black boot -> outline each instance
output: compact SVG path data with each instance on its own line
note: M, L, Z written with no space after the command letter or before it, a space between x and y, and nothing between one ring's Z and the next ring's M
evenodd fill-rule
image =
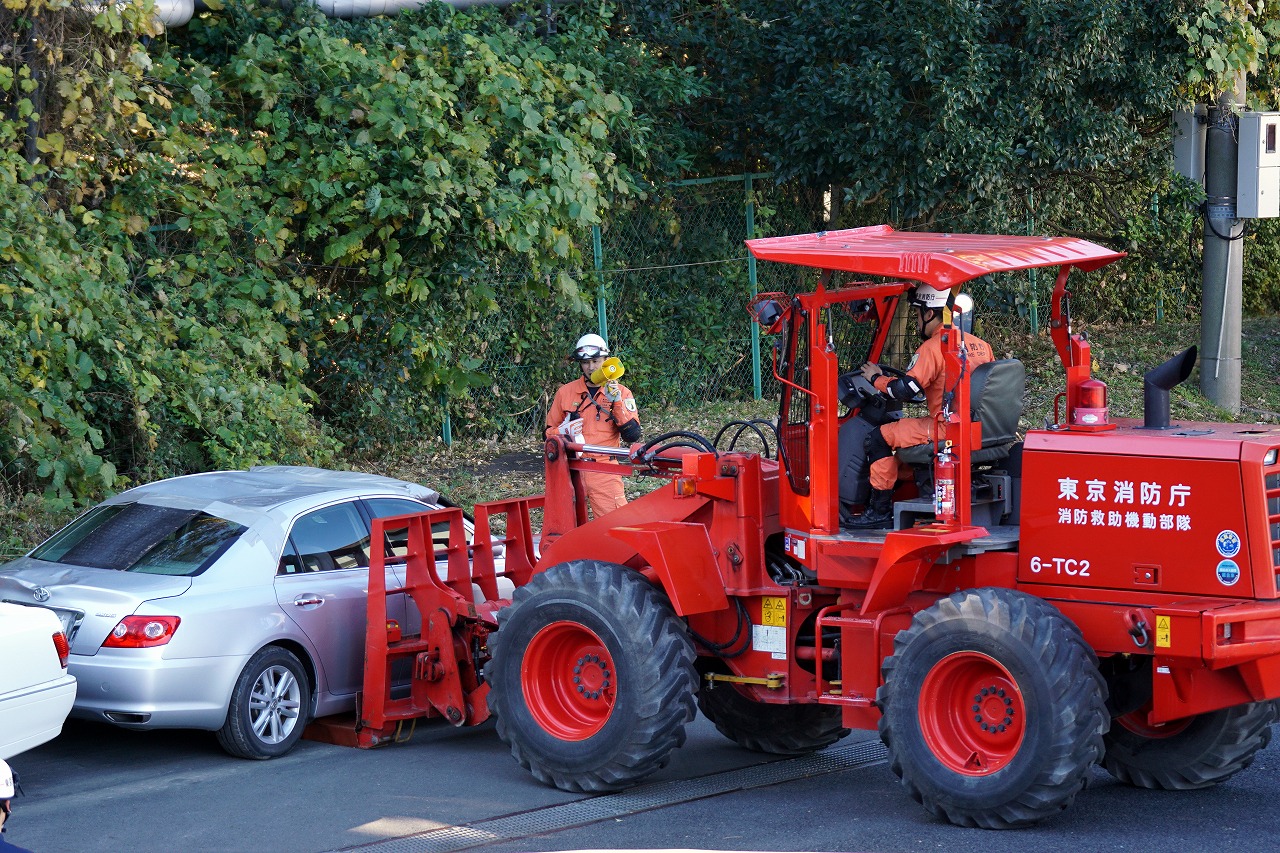
M891 529L893 525L892 497L893 492L889 490L873 490L869 501L863 513L850 520L845 526L854 529Z

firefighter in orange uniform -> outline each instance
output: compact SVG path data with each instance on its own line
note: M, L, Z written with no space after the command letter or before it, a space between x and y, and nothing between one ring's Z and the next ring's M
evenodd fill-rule
M844 526L864 529L885 528L892 526L892 496L898 479L899 465L894 449L912 446L934 440L935 420L941 410L944 391L944 360L940 335L948 292L920 283L912 292L911 303L916 309L919 336L925 341L917 350L907 368L905 379L884 374L878 364L863 364L862 373L882 392L904 402L922 391L926 397L929 417L905 418L881 425L867 437L866 446L870 472L871 496L865 511ZM990 345L973 334L963 334L961 348L969 370L994 358Z
M590 383L591 374L600 368L610 351L604 339L596 334L587 334L578 339L570 358L579 364L582 375L557 390L547 414L545 434L548 438L558 434L566 437L569 441L613 447L634 443L640 439L641 431L636 403L630 390L615 380L610 380L599 386ZM588 504L595 518L626 504L622 478L609 474L587 472L582 475ZM588 455L583 458L616 464L615 460L607 457L592 457Z

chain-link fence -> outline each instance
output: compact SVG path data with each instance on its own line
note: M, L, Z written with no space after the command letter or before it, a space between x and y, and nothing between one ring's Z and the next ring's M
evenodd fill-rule
M754 264L742 242L749 237L821 231L826 217L824 191L774 180L769 174L682 181L651 190L645 199L620 212L591 234L593 269L578 274L583 292L596 299L594 317L553 305L539 318L500 312L482 320L488 345L479 368L492 382L485 410L484 429L536 435L544 426L546 409L557 386L577 376L577 367L564 359L575 340L588 331L602 332L626 367L625 383L634 391L641 408L776 396L768 340L761 341L744 308L754 293L770 291L795 292L813 289L818 275L815 270L780 264ZM987 276L970 284L985 329L998 335L1035 330L1046 322L1053 271L1032 270L1022 273ZM465 430L477 408L472 404L452 401L444 431ZM914 330L908 328L893 352L904 362L914 348ZM537 350L527 350L527 323L539 323L546 332ZM507 286L517 287L527 280L515 275Z
M627 368L624 380L644 406L685 405L704 400L746 399L772 393L767 352L761 355L758 337L744 308L755 291L797 289L796 272L774 264L757 269L742 242L751 235L810 232L823 227L822 192L786 185L764 175L689 180L650 190L644 200L621 212L591 234L593 270L580 276L584 291L597 296L595 317L589 318L565 309L538 319L545 327L544 352L516 352L506 343L522 337L504 334L514 319L499 313L482 321L489 344L479 370L490 378L498 417L489 424L510 432L539 432L554 388L576 375L576 368L562 359L578 336L589 331L600 331ZM445 435L465 426L466 407L453 403Z

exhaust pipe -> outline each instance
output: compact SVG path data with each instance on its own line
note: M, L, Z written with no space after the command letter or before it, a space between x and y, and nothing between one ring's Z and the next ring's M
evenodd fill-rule
M1182 352L1144 374L1144 429L1170 429L1170 406L1169 391L1184 381L1190 376L1197 357L1197 347L1193 345Z

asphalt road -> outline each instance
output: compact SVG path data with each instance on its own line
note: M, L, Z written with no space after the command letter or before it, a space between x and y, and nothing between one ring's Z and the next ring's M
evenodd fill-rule
M1214 790L1179 793L1149 792L1120 786L1099 769L1072 809L1030 830L999 832L959 829L933 820L902 791L884 761L884 750L874 734L858 732L815 757L774 761L740 750L699 717L671 764L645 784L615 795L585 798L542 786L516 765L490 725L460 730L436 723L420 725L410 741L367 752L306 741L282 760L251 762L226 757L208 733L180 732L135 733L71 720L59 739L13 759L26 795L17 799L8 840L39 853L110 851L322 851L359 849L367 853L450 853L454 851L538 851L615 848L687 848L776 851L1028 851L1151 851L1155 853L1280 849L1280 747L1261 751L1252 767Z

